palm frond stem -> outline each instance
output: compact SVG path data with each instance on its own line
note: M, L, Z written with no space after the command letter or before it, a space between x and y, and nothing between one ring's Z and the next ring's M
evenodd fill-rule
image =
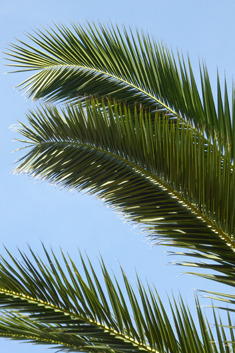
M39 342L43 342L46 344L51 345L59 345L65 347L69 347L73 349L80 348L78 347L74 347L74 345L71 345L67 343L61 341L57 341L52 339L34 336L30 335L22 334L6 333L0 332L0 337L11 338L11 339L22 340L29 340L35 342L33 343ZM84 350L84 347L80 347L83 348Z
M155 287L151 289L147 284L148 292L144 287L137 274L137 295L121 267L121 272L124 283L124 291L120 287L120 283L115 276L111 278L102 258L100 262L104 285L98 280L96 273L88 257L89 269L80 253L83 276L69 256L65 256L61 249L62 262L58 260L53 251L51 256L43 247L48 261L44 261L30 249L35 265L25 254L20 252L23 261L15 258L7 251L13 263L1 255L0 264L0 306L3 313L0 317L0 334L7 334L8 338L23 340L30 340L35 343L41 343L55 345L62 351L96 353L100 352L107 353L137 353L141 350L154 353L228 353L228 349L222 343L229 344L230 340L223 327L219 327L217 334L213 335L208 322L201 309L197 298L195 298L199 323L199 332L195 326L195 320L180 296L179 305L173 297L173 305L169 301L174 325L173 329L171 319L167 314ZM218 340L220 351L216 348L216 340ZM230 328L230 336L233 337L233 332ZM231 321L228 313L229 325Z
M162 107L179 119L180 121L185 122L185 119L183 118L172 109L154 96L152 95L148 92L144 90L130 82L119 77L111 74L108 72L89 67L78 65L71 65L66 64L62 65L59 65L44 67L44 70L55 70L53 69L68 67L66 68L83 69L89 71L95 72L96 73L100 73L106 76L107 77L112 78L118 81L122 82L135 89L146 95L150 98L155 101ZM25 83L23 81L22 83L14 87L16 88L20 87ZM197 131L194 126L189 123L190 125L193 130ZM8 64L8 66L17 66L14 64L12 65ZM31 88L24 92L24 94L28 92L27 91ZM33 98L36 94L36 91L34 95Z
M159 353L158 351L152 348L148 345L143 344L139 341L135 340L135 339L112 328L98 321L95 321L88 317L78 313L74 312L65 309L39 299L27 295L2 288L0 288L0 293L5 294L10 297L17 298L22 299L20 300L25 300L29 303L33 303L39 306L43 306L46 309L51 309L59 313L59 312L66 316L69 316L73 318L73 320L81 320L85 323L88 323L98 327L111 334L115 335L115 338L119 338L123 340L129 341L131 344L136 345L140 349L149 352ZM60 343L58 342L53 342L48 340L49 343ZM1 298L0 303L1 305Z
M8 56L10 61L15 62L9 66L22 67L22 71L29 70L40 71L16 87L26 88L29 97L42 98L52 101L73 101L78 97L82 100L86 97L94 96L99 97L111 97L124 102L133 107L136 102L153 111L156 107L180 121L187 121L193 128L204 128L207 138L211 135L218 135L224 143L232 143L235 127L230 121L230 111L227 90L225 81L225 97L223 102L221 92L219 77L217 77L218 93L218 113L217 111L206 66L200 67L200 74L202 97L201 99L189 58L187 68L183 57L178 54L178 65L173 53L152 38L136 31L137 40L130 29L130 33L123 27L124 37L118 27L113 25L111 29L100 24L100 32L96 26L88 23L88 27L78 26L72 22L73 31L63 25L55 25L56 29L51 28L44 33L39 30L35 31L36 35L27 34L28 38L34 42L39 49L21 41L20 45L12 44ZM231 156L233 161L235 146L233 146ZM235 104L232 104L232 116L234 116L233 109Z
M227 245L231 247L231 248L235 253L235 242L220 228L210 219L204 214L196 207L178 192L172 188L160 178L153 174L147 171L146 169L142 168L137 164L132 162L128 159L122 157L109 151L96 147L92 144L81 143L73 141L72 145L77 145L77 146L91 149L101 153L105 155L108 155L130 166L133 170L146 178L148 178L152 183L156 184L165 191L180 204L189 210L205 223L206 223L208 228L209 228L222 239L226 242ZM68 140L64 140L59 143L66 146L72 142ZM51 142L41 142L40 145L43 146L47 146L51 145ZM23 173L27 173L27 170L24 170ZM22 172L16 170L19 174Z
M225 275L222 282L233 286L234 271L230 269L235 267L233 234L235 225L232 210L235 210L235 202L233 196L235 188L235 175L230 163L230 148L226 144L224 158L222 159L222 145L215 138L207 143L203 132L194 133L188 124L169 122L169 118L156 115L154 121L150 114L141 110L133 116L126 107L111 100L100 103L96 100L86 101L86 109L80 103L59 111L55 106L47 106L29 114L29 127L23 124L17 131L26 138L26 147L30 147L30 151L22 158L15 172L28 174L74 190L85 190L120 212L128 220L138 224L151 240L175 247L185 248L192 251L188 254L206 260L213 260L217 262L209 265L196 261L193 267L210 268ZM221 281L221 276L215 276L216 280Z

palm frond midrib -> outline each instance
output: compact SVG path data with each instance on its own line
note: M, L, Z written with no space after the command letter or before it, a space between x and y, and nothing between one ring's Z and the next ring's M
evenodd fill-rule
M121 162L125 166L129 166L133 172L138 174L150 181L152 183L156 184L161 187L163 191L168 193L173 198L177 199L180 204L184 206L186 210L188 210L199 219L206 224L228 244L235 250L235 245L231 238L224 232L212 221L191 202L183 196L180 190L176 190L172 185L171 181L167 183L164 176L160 177L150 169L148 165L143 165L142 163L138 163L138 160L134 160L126 154L125 157L116 150L112 150L111 148L107 148L108 144L103 145L99 146L93 143L84 142L80 142L73 139L62 138L58 139L58 135L54 140L46 141L40 141L39 146L46 146L50 147L52 145L65 146L65 148L86 148L91 149L97 152L115 159ZM67 160L65 163L69 163Z
M110 317L110 312L107 316L107 319L111 321L109 326L102 321L98 321L97 318L90 318L86 315L82 314L78 311L72 311L53 304L40 299L35 298L28 295L7 290L4 288L0 288L0 293L3 293L10 297L19 298L21 301L32 302L41 307L45 307L45 313L49 308L57 313L61 313L66 316L70 316L74 321L79 320L83 321L84 325L88 324L100 329L102 331L109 335L110 334L112 338L115 337L115 339L120 340L127 342L132 345L148 352L159 353L159 352L146 342L146 343L142 342L140 336L138 341L137 339L138 335L136 332L136 337L132 337L127 333L122 332L117 329L117 323L115 323L115 319ZM38 318L35 314L37 310L34 309L35 313L32 313L32 318ZM105 314L105 308L102 307L102 312L103 310ZM38 316L42 315L41 310ZM47 342L50 342L49 338ZM116 328L115 330L114 325Z
M78 312L85 310L87 314L91 311L93 318L100 314L104 317L106 305L111 309L107 315L110 319L110 325L101 325L97 331L90 323L86 324L75 314L72 318L68 309L65 316L62 308L55 306L51 308L50 304L36 300L29 280L27 284L30 295L22 297L17 291L20 280L16 288L11 280L6 286L9 296L0 293L0 303L6 310L14 308L18 311L9 311L5 316L1 314L0 323L0 334L9 333L8 337L12 337L15 332L19 333L18 339L22 339L24 332L26 340L34 339L35 335L47 339L48 344L61 344L61 348L67 344L72 345L74 350L91 352L104 351L108 353L114 352L118 353L131 351L137 353L142 349L146 352L161 353L171 352L175 353L204 351L209 347L211 352L218 352L213 350L213 342L215 338L210 330L209 325L201 310L198 300L196 298L197 312L200 326L199 333L195 326L195 320L181 298L177 304L173 296L173 302L170 306L174 327L174 330L171 319L167 314L155 288L146 290L137 275L137 294L121 268L124 285L124 291L120 287L115 276L111 277L101 257L100 263L104 284L99 282L94 268L88 258L89 268L80 254L84 275L80 276L80 271L69 256L65 258L61 250L61 254L65 262L60 262L60 267L55 267L51 260L59 264L58 260L53 252L51 257L46 251L48 263L44 263L30 250L36 262L35 266L26 255L19 264L16 259L12 259L13 265L23 273L28 271L28 264L30 264L30 273L39 287L41 282L35 270L36 267L42 277L47 277L47 283L52 282L56 284L55 289L59 297L63 292L68 295L67 299L68 307L70 306L70 299L77 290L80 297L88 299L88 310L83 307ZM2 258L0 273L1 280L7 275L13 280L15 273L10 262ZM221 326L220 331L226 341L228 341L227 334ZM117 322L118 330L114 329L112 318ZM92 302L91 297L98 301L98 306ZM43 287L40 292L44 297ZM71 269L67 267L69 262ZM40 310L36 310L40 304ZM97 326L97 322L91 321ZM101 306L104 312L100 311ZM66 273L62 268L66 268ZM222 341L219 336L220 344Z
M56 69L60 70L71 69L75 71L79 69L93 72L98 75L100 74L104 75L109 79L113 79L126 85L126 86L130 86L131 89L139 91L142 94L148 96L151 100L157 104L156 108L157 107L166 112L172 114L172 117L177 117L181 121L185 122L185 118L181 117L177 112L165 103L155 96L154 96L149 87L142 86L135 83L131 77L124 77L118 76L114 73L107 71L102 67L98 69L95 67L83 65L62 63L63 64L56 64L48 66L38 67L37 71L38 70L42 69L46 71L56 70ZM191 128L196 130L192 124ZM15 87L19 87L23 84L21 84ZM34 94L34 97L37 93L37 90Z
M177 120L190 122L192 128L204 127L207 137L211 134L220 136L224 143L231 143L234 129L230 123L231 115L235 116L230 110L226 91L224 102L221 96L220 82L218 77L218 112L213 96L206 66L200 69L201 89L201 95L198 89L189 58L187 67L183 56L178 53L178 62L174 57L173 53L148 35L143 33L129 31L123 27L123 35L117 26L106 27L100 24L100 31L95 25L81 26L71 23L72 30L63 25L55 25L56 29L51 28L44 31L36 30L34 35L27 35L36 47L20 41L20 45L12 44L12 52L8 53L10 59L22 65L28 65L29 69L38 68L42 69L41 73L25 81L21 86L27 87L29 97L49 99L48 101L67 101L78 97L83 101L84 96L109 96L128 103L133 107L135 103L142 104L154 111L156 108L165 111ZM57 71L64 71L64 75L54 70L52 74L45 75L44 67L48 68L51 65L58 68L60 63L71 66L71 73L65 74L66 68L61 68ZM74 64L79 66L80 73L72 74ZM232 152L232 157L235 149L233 145Z

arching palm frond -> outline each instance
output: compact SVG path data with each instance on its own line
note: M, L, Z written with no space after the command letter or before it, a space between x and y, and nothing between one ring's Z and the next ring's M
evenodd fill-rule
M218 271L214 274L197 274L231 286L235 283L234 235L235 231L235 174L234 167L235 143L235 102L234 91L230 108L226 83L222 100L220 79L217 85L217 101L213 97L206 66L200 67L201 92L197 86L189 58L186 65L184 58L178 54L178 59L166 48L148 35L114 26L107 28L100 24L99 30L95 25L81 26L72 23L72 30L63 25L28 34L32 44L21 42L12 45L7 57L18 71L32 71L33 75L19 85L21 89L26 89L28 96L36 100L41 98L46 102L66 102L67 106L62 109L46 105L28 114L29 127L22 123L18 131L22 136L26 152L15 171L26 173L75 190L85 190L124 214L126 218L140 225L154 241L189 250L181 253L204 261L180 262L184 265ZM59 262L55 255L51 255L44 249L48 262L48 266L30 250L36 264L22 253L22 263L12 258L10 262L3 258L0 264L0 304L3 314L0 320L0 335L12 338L52 345L63 351L101 352L114 353L143 351L157 353L230 352L235 350L232 323L229 314L230 338L215 314L216 335L214 335L196 300L198 318L200 329L196 329L194 319L182 301L171 306L172 320L168 316L155 289L146 291L138 278L138 297L122 271L126 294L121 290L117 280L111 278L101 259L101 268L105 284L102 284L90 263L90 273L81 256L83 274L62 252L63 262ZM234 305L234 297L222 293L223 299ZM87 100L91 96L99 98ZM218 297L221 293L212 293Z
M233 159L235 148L233 142L235 135L235 104L234 95L232 99L232 108L230 110L226 82L224 101L221 94L221 85L218 78L218 96L217 101L214 100L207 70L205 64L201 69L201 93L197 86L189 58L188 62L188 69L183 57L178 56L178 63L173 54L161 44L149 36L137 31L135 33L129 32L123 26L123 32L116 26L106 27L101 24L99 30L95 25L81 26L72 23L72 30L63 25L56 26L43 31L37 30L35 35L27 34L33 45L19 41L19 45L12 44L8 55L13 67L18 67L18 71L38 71L19 86L26 89L28 96L34 99L43 98L48 101L64 101L82 99L91 95L98 95L102 98L109 96L126 102L133 109L136 102L141 104L153 111L157 109L168 113L173 118L190 122L197 127L204 128L207 136L215 134L220 137L222 142L232 144L231 156Z
M87 101L85 111L81 104L69 106L60 112L56 107L44 107L28 114L29 127L23 125L18 130L26 139L26 145L29 149L16 170L45 179L62 186L95 194L106 203L125 214L128 219L142 225L153 239L172 246L183 247L191 251L187 254L205 260L214 260L214 263L196 262L194 266L218 271L223 274L211 276L214 280L234 286L235 273L234 268L235 264L233 235L235 228L235 202L233 197L235 190L235 178L234 167L230 163L231 148L227 145L223 157L221 145L215 140L207 143L202 132L197 133L186 123L170 123L169 118L158 116L153 117L143 111L135 112L134 116L124 107L111 102L100 104L94 100Z
M234 339L232 329L230 329L230 338L223 328L218 325L216 334L213 333L196 300L198 319L200 328L199 333L195 326L195 320L182 300L171 308L172 318L168 317L155 288L146 291L137 276L137 295L122 270L125 293L115 278L112 279L102 259L100 264L104 280L99 280L95 271L90 262L88 267L80 254L82 267L78 268L70 258L62 253L62 261L57 258L54 253L49 254L44 247L47 262L43 261L30 249L33 260L21 252L21 261L17 260L10 255L10 260L1 256L0 269L0 305L2 312L0 320L0 336L32 342L36 344L48 344L61 351L74 352L137 352L142 351L156 353L196 353L200 352L209 353L229 353L231 348L229 342ZM174 325L176 330L173 330L171 321ZM230 316L227 324L231 324ZM220 319L215 316L216 321Z

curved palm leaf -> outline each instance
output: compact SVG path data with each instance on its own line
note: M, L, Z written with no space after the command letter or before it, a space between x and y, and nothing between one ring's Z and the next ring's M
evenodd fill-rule
M171 319L167 315L155 288L146 292L137 275L138 288L137 289L139 301L122 269L122 273L126 294L121 290L116 279L111 278L102 259L100 263L104 281L99 281L95 271L89 261L89 270L80 254L83 275L71 259L62 253L63 261L59 261L52 251L51 255L44 249L48 262L46 263L30 249L34 261L21 252L21 261L14 259L9 253L10 261L1 256L0 269L0 305L3 312L0 321L0 336L33 342L37 344L49 344L61 351L74 352L136 352L141 351L157 353L195 353L202 352L207 353L230 352L229 341L234 340L232 328L229 339L224 329L217 326L217 331L214 335L196 300L201 337L195 327L195 322L182 300L171 308L175 330L172 329ZM229 326L231 321L229 316Z
M26 147L31 148L22 159L21 164L16 168L16 172L24 172L76 190L87 190L126 215L128 219L144 226L149 236L171 246L183 247L190 250L189 255L207 260L214 260L214 263L194 263L193 266L220 271L222 275L214 275L213 279L234 286L235 246L233 236L235 228L235 202L234 198L235 184L234 166L230 165L230 147L226 145L223 160L222 157L222 148L215 137L213 143L205 141L203 132L196 133L187 123L170 123L169 119L156 115L155 119L142 111L133 116L126 108L111 102L100 104L94 100L86 103L86 110L81 105L69 106L61 112L54 107L44 107L28 114L29 127L22 125L18 130L26 139Z
M6 311L1 311L0 328L0 336L9 338L13 340L20 340L25 341L28 343L38 344L42 345L43 344L48 345L53 347L50 348L61 349L56 351L71 352L75 352L79 351L78 347L84 351L87 349L87 344L86 340L82 337L72 333L72 332L68 335L66 330L64 330L62 326L54 324L52 326L48 322L45 324L26 315L21 315L18 311L10 310L10 312Z
M8 59L13 62L12 66L19 67L18 71L39 71L24 82L20 86L27 89L28 96L35 99L44 98L49 101L82 99L90 95L109 96L124 101L132 108L136 102L141 103L153 111L162 110L169 113L171 117L192 122L192 126L204 127L207 136L216 133L223 142L232 144L231 156L233 159L235 148L233 142L235 135L235 100L232 96L232 111L230 110L226 83L225 81L225 97L223 102L221 91L221 85L218 77L218 93L217 102L214 100L206 66L201 67L201 82L202 92L198 89L189 58L188 62L188 70L183 58L178 53L178 65L173 54L161 44L143 33L128 31L123 26L123 34L118 27L107 28L100 24L100 29L90 25L82 27L72 23L72 30L62 24L43 31L37 30L35 35L27 34L33 43L34 47L19 40L20 45L12 44Z

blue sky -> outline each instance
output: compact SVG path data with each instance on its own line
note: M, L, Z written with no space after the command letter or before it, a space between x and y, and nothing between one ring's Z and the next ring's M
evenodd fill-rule
M58 252L60 247L69 252L75 261L78 256L77 249L87 252L94 265L98 265L97 256L101 253L106 263L117 274L119 270L119 261L124 268L129 279L135 282L135 269L143 281L147 280L156 286L162 299L166 302L166 293L178 295L179 291L192 310L194 306L193 289L198 288L217 290L219 286L191 276L180 276L181 268L166 265L176 258L164 258L166 248L158 246L153 247L136 228L123 222L113 211L102 205L99 201L88 195L77 194L51 186L44 182L38 182L24 175L17 176L12 173L16 159L22 156L20 152L11 154L20 145L11 141L17 136L8 128L19 121L25 122L25 112L29 109L33 108L33 104L13 88L28 75L12 74L3 75L8 69L2 65L6 62L2 53L1 60L0 100L1 106L0 135L1 185L0 228L1 242L9 249L12 254L17 256L17 246L22 250L27 250L27 242L37 253L42 254L40 239L47 246ZM198 59L207 63L215 95L217 67L222 78L225 72L230 92L235 72L235 24L234 20L235 4L233 0L206 0L202 1L174 0L156 1L148 0L143 1L123 0L116 1L104 0L88 0L84 1L74 0L43 0L39 1L25 0L2 0L0 8L0 47L3 52L7 46L7 42L15 42L15 38L25 40L24 31L31 31L36 27L51 25L60 21L69 25L70 20L81 22L92 21L107 24L111 22L148 31L171 49L182 51L184 55L189 54L194 70L198 75ZM43 352L47 348L37 346L25 345L0 339L0 351L5 352ZM0 244L0 254L5 251ZM211 304L204 300L202 304Z

